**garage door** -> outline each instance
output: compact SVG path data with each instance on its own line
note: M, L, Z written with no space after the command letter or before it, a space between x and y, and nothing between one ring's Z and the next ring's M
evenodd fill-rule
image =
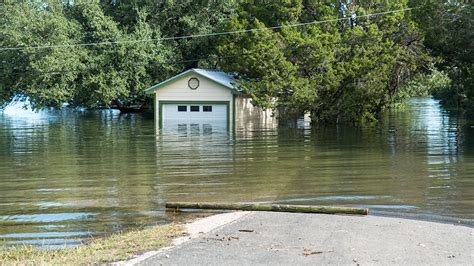
M186 104L174 103L172 104L162 104L162 112L163 126L166 126L187 123L192 124L213 124L221 126L226 126L228 117L227 113L228 109L226 104Z

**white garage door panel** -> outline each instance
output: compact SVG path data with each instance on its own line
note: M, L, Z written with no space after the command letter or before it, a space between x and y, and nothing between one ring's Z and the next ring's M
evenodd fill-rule
M193 122L203 121L209 120L216 121L222 120L227 122L227 105L223 104L176 104L163 104L162 109L162 119L165 121L176 120ZM203 109L204 106L212 106L212 112L204 112ZM195 112L191 112L191 106L199 106L199 111ZM178 106L186 106L186 111L182 112L178 111Z

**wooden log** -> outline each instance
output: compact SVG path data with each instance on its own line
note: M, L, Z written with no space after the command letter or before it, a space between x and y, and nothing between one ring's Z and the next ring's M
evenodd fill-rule
M304 205L291 205L269 204L253 204L231 203L211 203L207 202L199 203L171 202L165 204L166 208L178 210L179 209L201 209L224 210L260 211L285 212L308 213L337 214L343 214L366 215L368 214L368 209L366 208L335 207Z

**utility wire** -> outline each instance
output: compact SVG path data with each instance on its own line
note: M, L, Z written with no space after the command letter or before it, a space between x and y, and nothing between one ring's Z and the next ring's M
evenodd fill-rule
M0 51L34 49L62 48L78 47L91 46L106 45L121 44L130 44L144 42L165 41L170 40L189 39L205 37L228 35L235 34L253 32L286 28L298 27L302 26L320 24L354 19L353 17L345 17L343 18L332 19L317 21L313 21L309 22L292 24L258 28L240 30L201 34L180 36L149 39L134 40L126 41L112 41L89 43L66 44L39 46L10 47L0 47ZM355 19L360 18L367 18L377 16L390 14L402 12L411 10L417 8L407 8L401 9L374 13L358 16Z
M217 56L219 57L212 58L208 57L204 58L191 59L178 61L170 61L170 63L180 64L184 63L193 62L197 62L205 60L214 59L219 60L217 59L228 58L232 58L236 56ZM92 70L92 68L82 68L84 69L79 69L73 70L75 69L70 70L54 71L38 71L35 73L46 74L56 74L65 73L82 72L90 70ZM3 67L0 64L0 70L7 69L12 69ZM32 71L32 69L27 69L27 71Z

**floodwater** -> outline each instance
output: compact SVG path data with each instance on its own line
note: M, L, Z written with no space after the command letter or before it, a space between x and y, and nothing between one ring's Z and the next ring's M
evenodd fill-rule
M160 132L155 131L153 118L137 114L121 115L115 111L43 111L36 113L11 108L0 114L0 244L33 244L54 248L76 245L90 237L147 224L163 223L169 219L163 208L166 201L200 201L335 205L369 207L374 214L401 216L423 219L447 220L470 224L474 219L474 123L462 120L441 108L436 100L429 98L412 99L405 110L388 113L380 124L362 128L335 126L312 128L302 120L294 126L276 129L268 128L239 128L232 132L208 125L180 125Z

